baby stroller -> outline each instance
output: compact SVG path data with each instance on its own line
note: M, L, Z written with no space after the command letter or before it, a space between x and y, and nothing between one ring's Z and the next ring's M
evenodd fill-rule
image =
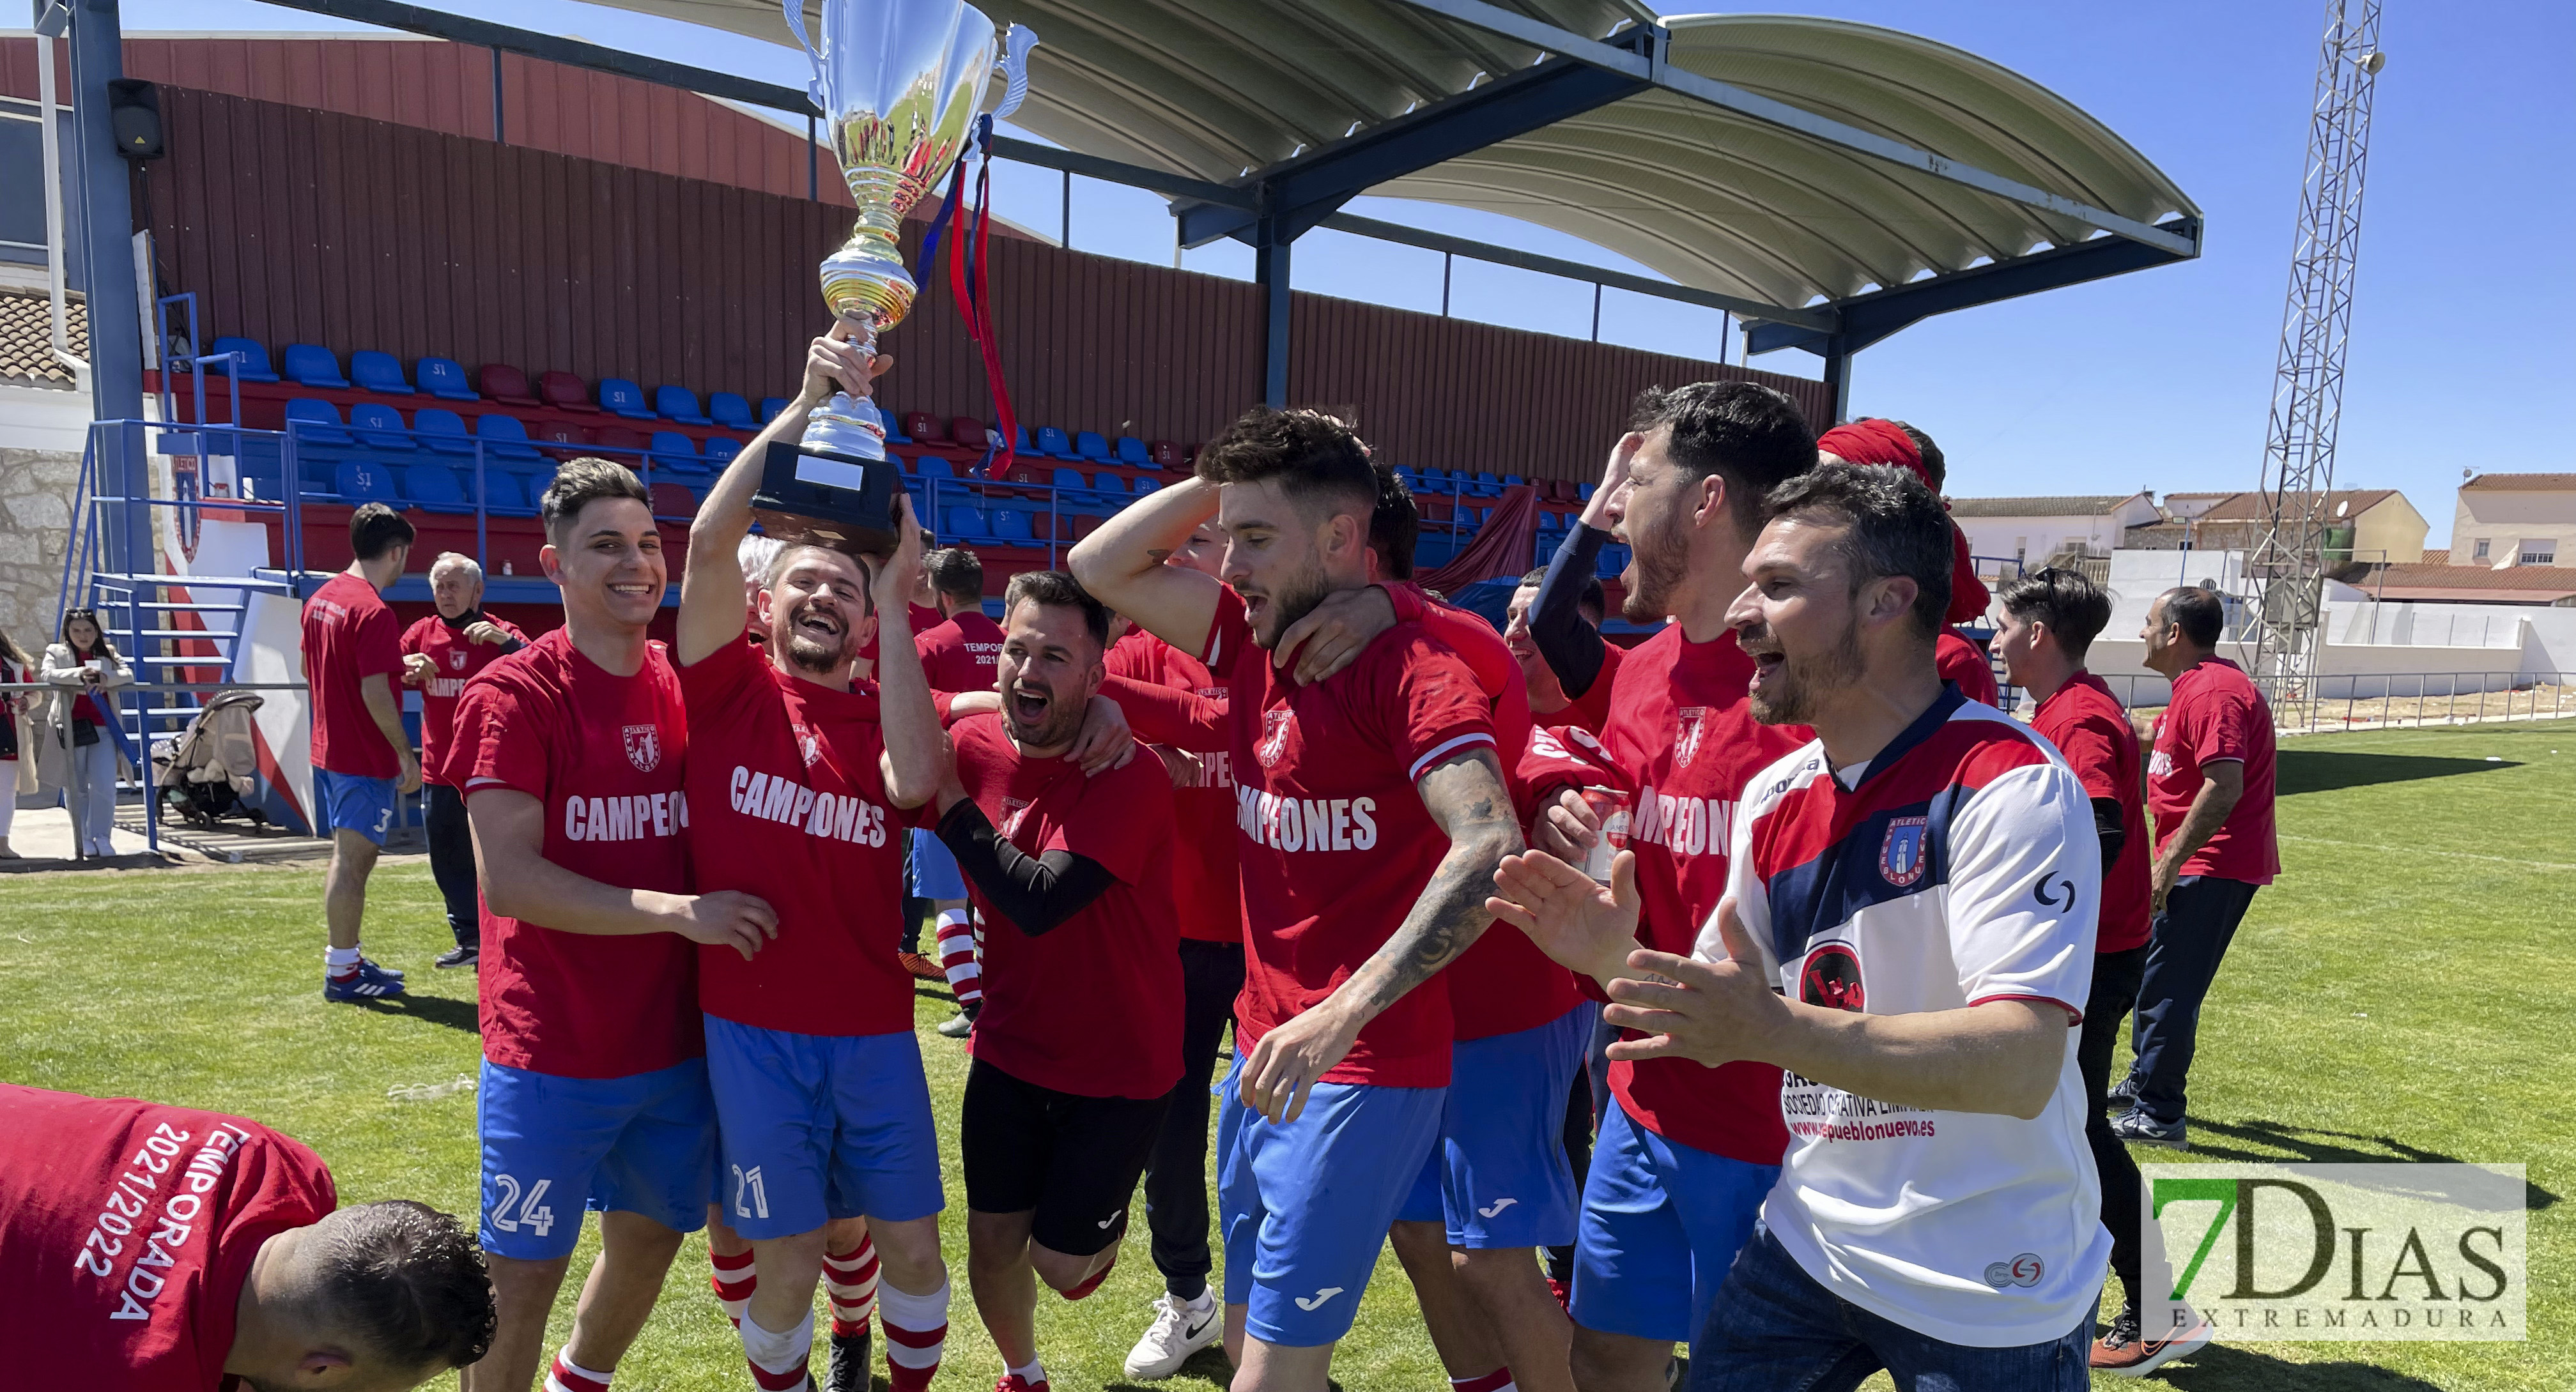
M221 817L240 816L259 826L267 823L266 814L243 801L255 788L256 749L252 716L264 703L263 698L247 690L218 693L178 736L153 742L154 785L166 808L192 825L211 826Z

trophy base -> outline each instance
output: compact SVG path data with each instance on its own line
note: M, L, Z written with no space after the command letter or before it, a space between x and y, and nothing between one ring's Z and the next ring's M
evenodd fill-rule
M779 439L768 444L759 487L752 498L753 515L770 536L795 536L856 555L889 556L897 546L894 495L900 486L896 466L882 459L872 460L810 450Z

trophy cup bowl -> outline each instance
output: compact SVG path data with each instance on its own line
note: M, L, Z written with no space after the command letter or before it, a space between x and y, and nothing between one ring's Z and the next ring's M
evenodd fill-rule
M897 242L904 217L959 158L981 111L1003 42L990 19L961 0L821 0L822 44L806 47L815 68L811 94L824 115L833 152L857 206L857 223L847 242L819 266L824 302L863 355L874 355L877 335L905 318L917 293ZM892 498L899 481L885 455L883 416L869 398L838 391L810 413L801 441L771 444L753 507L768 531L796 530L856 551L892 549ZM791 29L805 45L801 0L782 0Z

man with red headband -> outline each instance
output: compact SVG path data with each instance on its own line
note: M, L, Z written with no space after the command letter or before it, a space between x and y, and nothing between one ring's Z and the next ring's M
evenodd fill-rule
M1959 625L1983 618L1990 603L1990 593L1976 575L1965 533L1952 523L1954 555L1950 602L1936 646L1936 669L1944 680L1957 683L1965 697L1991 706L1999 704L1999 690L1986 653L1957 630ZM1898 466L1916 475L1939 496L1947 480L1944 456L1930 437L1906 422L1866 418L1826 431L1818 440L1819 461Z

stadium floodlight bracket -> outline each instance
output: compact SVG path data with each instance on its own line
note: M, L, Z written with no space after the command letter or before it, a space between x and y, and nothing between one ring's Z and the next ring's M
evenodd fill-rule
M68 31L71 20L71 12L65 0L34 0L32 27L37 35L48 40L61 38Z
M2199 255L2198 235L2187 237L2062 196L1671 65L1668 57L1669 30L1650 25L1664 37L1632 47L1589 38L1482 0L1396 0L1403 4L1631 79L1790 132L1824 145L1917 171L2157 248L2179 259Z

